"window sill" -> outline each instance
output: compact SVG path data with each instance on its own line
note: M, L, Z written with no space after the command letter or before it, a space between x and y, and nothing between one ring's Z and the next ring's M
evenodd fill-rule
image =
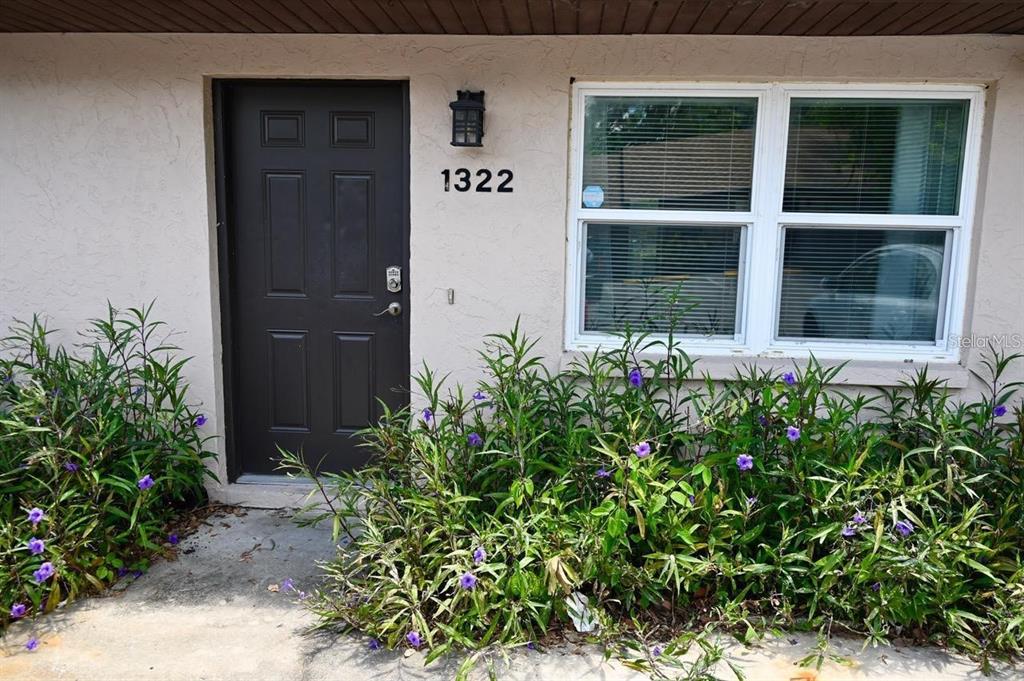
M969 385L970 372L958 363L950 361L926 361L904 362L893 360L849 360L831 384L864 387L894 387L913 377L916 371L927 366L929 377L946 381L947 387L953 389L963 389ZM694 368L695 376L699 378L707 374L713 380L727 380L735 376L737 369L754 366L761 370L769 370L781 373L796 367L802 370L807 364L807 358L779 357L769 357L749 355L702 355L694 352L689 355L695 362ZM582 359L587 353L580 350L565 350L562 355L561 368L566 369L576 359ZM836 359L819 359L824 366L835 366L843 362ZM653 353L640 355L640 359L658 359L663 355Z

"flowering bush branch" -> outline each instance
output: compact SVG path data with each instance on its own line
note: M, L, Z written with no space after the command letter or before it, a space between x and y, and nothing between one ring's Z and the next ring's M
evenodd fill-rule
M163 324L150 319L151 307L120 312L109 307L107 318L93 320L77 353L50 343L51 332L37 319L16 325L3 343L0 361L0 605L0 631L12 622L48 611L83 592L101 589L120 577L145 570L150 555L178 541L176 534L166 535L165 526L177 510L205 500L204 478L211 474L202 462L213 454L205 450L202 429L207 419L187 403L188 387L181 373L187 361L174 356L177 349L162 340ZM33 637L29 649L39 644Z
M846 629L877 645L899 637L942 644L973 654L985 665L991 656L1024 653L1024 473L1018 386L1002 379L1015 356L989 356L986 398L972 403L956 402L944 385L922 370L901 388L861 394L829 389L841 367L826 368L815 361L780 375L745 366L725 383L698 376L676 340L627 333L620 348L595 351L557 374L548 370L518 329L492 337L482 355L487 371L471 395L457 385L450 390L428 368L418 377L419 407L390 413L363 435L374 459L365 470L324 478L335 509L306 519L330 519L350 537L326 569L327 585L309 601L324 623L367 632L378 646L427 649L429 660L449 650L531 645L582 627L605 641L632 632L632 664L655 669L671 663L663 651L698 641L691 632L720 627L747 639L772 627ZM299 453L284 458L290 472L312 475ZM660 638L659 655L646 643Z

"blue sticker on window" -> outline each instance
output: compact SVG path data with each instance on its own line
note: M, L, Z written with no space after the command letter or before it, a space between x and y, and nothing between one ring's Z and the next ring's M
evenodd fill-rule
M584 188L582 196L582 202L585 208L597 208L601 207L604 201L604 190L599 186L595 185L591 185Z

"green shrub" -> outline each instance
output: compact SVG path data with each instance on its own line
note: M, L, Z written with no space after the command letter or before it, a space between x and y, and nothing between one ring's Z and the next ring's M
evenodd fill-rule
M15 325L4 344L0 367L0 606L0 629L17 617L47 611L85 591L101 589L127 572L146 569L148 556L160 550L167 538L165 526L177 510L205 500L203 481L208 472L202 461L211 456L198 429L206 419L187 403L187 387L181 372L187 361L174 356L176 349L159 339L164 325L149 319L150 308L120 313L111 308L106 319L93 320L77 353L50 344L49 332L38 319Z
M675 341L627 335L622 348L593 353L556 375L548 371L517 328L492 338L482 356L487 370L473 396L457 386L449 393L428 369L418 377L424 411L390 413L365 435L375 455L369 467L352 474L321 477L326 513L307 508L306 523L330 519L341 542L337 559L326 565L327 585L311 600L323 623L361 630L392 647L420 643L433 657L451 649L525 644L586 615L606 631L655 626L698 629L715 622L747 638L770 627L845 629L879 643L897 636L948 645L980 656L1021 653L1024 630L1024 461L1021 406L1006 412L1018 386L1000 383L1011 357L997 355L988 361L990 393L983 401L961 405L923 369L901 389L861 394L826 388L840 370L811 361L806 369L779 376L745 367L724 383L699 378ZM282 465L294 473L306 469L298 454L290 454Z

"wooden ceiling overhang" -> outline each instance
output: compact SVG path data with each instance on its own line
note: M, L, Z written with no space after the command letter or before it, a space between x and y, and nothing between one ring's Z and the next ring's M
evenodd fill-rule
M983 34L1024 34L1024 0L437 0L0 0L0 32L145 33L449 34L454 35L675 35L679 34L837 36Z

